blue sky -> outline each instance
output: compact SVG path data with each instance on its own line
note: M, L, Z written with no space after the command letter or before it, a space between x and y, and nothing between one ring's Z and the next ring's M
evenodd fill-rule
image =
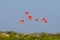
M55 33L60 32L60 0L0 0L0 31L12 31L19 32L27 34L28 33L35 33L38 32L36 33L43 32L48 32L52 33L50 32ZM37 23L34 21L35 17L40 17L38 18L45 17L48 19L48 24L44 24L41 20L40 23ZM30 16L31 15L34 17L32 21L29 21L26 17L24 13L25 11L29 11L30 12ZM22 25L19 21L19 19L20 19L23 18L27 21L23 24Z

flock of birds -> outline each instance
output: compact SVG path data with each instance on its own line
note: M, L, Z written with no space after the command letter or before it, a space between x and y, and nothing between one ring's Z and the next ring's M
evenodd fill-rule
M39 23L41 19L44 23L48 23L48 19L45 17L43 18L39 19L41 18L35 18L35 22L38 22ZM32 15L29 15L31 14L27 11L25 12L24 13L30 21L31 19L32 21L33 17ZM25 23L26 22L25 19L20 19L20 21L19 19L20 23Z

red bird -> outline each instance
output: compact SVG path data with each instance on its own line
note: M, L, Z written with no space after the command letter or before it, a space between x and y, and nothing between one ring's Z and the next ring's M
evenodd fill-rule
M32 20L32 16L28 16L29 19Z
M39 22L39 18L36 18L35 21L38 22Z
M47 18L45 18L41 19L45 22L43 23L48 23L48 22Z
M21 19L20 22L23 23L26 21L23 19Z
M28 13L30 12L25 12L26 15L30 14Z

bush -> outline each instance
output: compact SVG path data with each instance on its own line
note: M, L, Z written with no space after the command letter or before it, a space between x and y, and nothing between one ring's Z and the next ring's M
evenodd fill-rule
M41 33L29 34L26 35L21 33L22 34L14 32L13 31L5 32L0 31L0 40L60 40L60 33L53 34L47 33Z

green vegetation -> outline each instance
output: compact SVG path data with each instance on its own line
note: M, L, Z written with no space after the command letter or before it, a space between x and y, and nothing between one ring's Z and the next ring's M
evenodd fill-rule
M0 31L0 40L60 40L60 33L53 34L51 33L47 33L41 32L43 33L37 33L29 34L17 33L12 31L6 32Z

